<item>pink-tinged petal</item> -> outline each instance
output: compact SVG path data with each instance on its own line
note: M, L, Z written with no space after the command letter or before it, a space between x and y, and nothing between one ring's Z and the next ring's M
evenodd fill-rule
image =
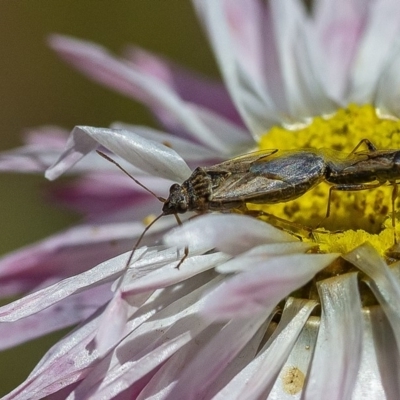
M88 42L81 41L70 38L55 35L50 38L50 45L65 60L83 72L90 78L113 88L131 97L139 99L153 109L157 109L165 113L170 113L180 125L184 129L198 141L212 147L217 150L224 152L227 144L218 139L199 119L192 111L185 102L180 99L175 92L161 81L142 71L125 60L120 60L114 57L101 47Z
M397 46L386 66L382 74L378 83L375 102L377 108L381 114L400 117L400 91L392 89L400 87L400 77L398 72L400 67L400 51L399 46Z
M56 126L39 126L41 127L32 128L24 132L23 137L24 143L27 145L36 145L41 146L44 148L49 148L62 149L68 137L69 131L66 129Z
M147 140L135 133L123 130L114 130L114 129L77 126L72 132L66 146L66 149L57 162L47 170L45 176L49 179L53 180L70 168L83 157L91 151L96 149L100 144L129 162L133 165L153 175L173 180L183 181L190 176L191 171L182 158L173 150L156 142Z
M215 247L222 251L232 255L236 255L248 250L255 246L268 243L274 243L295 241L292 236L268 224L250 217L240 215L226 214L208 214L197 218L186 223L181 227L175 229L164 236L164 240L168 245L185 246L201 246L207 248L211 248Z
M122 298L120 290L117 290L114 294L110 302L101 316L98 329L96 333L95 341L97 350L98 350L100 356L104 356L108 350L112 348L121 338L127 321L128 311L128 303Z
M275 107L283 114L288 113L287 102L285 97L280 64L277 52L275 36L273 28L273 24L275 19L271 11L270 3L260 0L244 0L234 1L224 0L224 7L231 38L237 61L259 85L263 87L263 91L268 94Z
M398 346L400 345L400 311L398 305L400 298L400 281L393 271L391 270L383 259L377 252L372 245L367 242L357 248L350 253L342 256L347 260L353 264L371 278L367 283L386 314L392 326Z
M97 351L90 346L96 329L98 316L101 312L99 311L96 317L86 322L59 341L51 348L23 383L2 399L7 400L15 399L22 400L42 399L51 394L56 393L83 379L87 374L93 362L95 362L98 356Z
M72 182L64 183L50 190L46 197L50 200L83 213L93 221L103 220L104 217L115 222L121 220L111 214L120 213L124 210L129 216L129 220L133 221L142 219L147 215L151 214L161 209L161 204L159 200L151 197L147 192L128 177L120 171L110 172L104 171L99 173L95 172L86 174ZM144 185L152 191L164 196L168 193L170 187L173 182L160 178L148 176L141 176L139 180ZM128 219L126 215L125 221Z
M0 259L0 278L2 287L1 295L6 297L30 290L50 277L56 277L61 278L74 275L92 267L103 260L114 256L132 248L134 242L142 233L145 226L140 223L122 222L124 223L116 223L85 225L75 227L37 243L14 252ZM160 233L175 223L173 219L164 218L158 222L144 239L142 243L154 241Z
M77 389L75 393L75 398L84 398L90 396L94 398L111 398L111 393L114 395L121 392L154 369L162 365L164 361L209 326L210 322L200 317L198 312L208 295L204 294L218 282L217 278L179 299L155 314L152 318L145 322L121 341L112 353L99 362Z
M221 157L220 153L209 149L203 146L182 138L145 126L133 125L120 122L116 122L111 125L112 129L124 130L132 132L148 140L155 141L168 147L176 151L181 157L187 161L201 161L213 159L218 159Z
M185 259L178 269L176 267L180 260L156 269L144 276L127 283L120 289L125 293L134 294L169 286L176 283L184 281L200 273L216 266L226 261L229 257L222 253L206 254L207 255L190 256Z
M230 32L229 21L226 17L223 6L223 2L219 0L194 0L194 3L208 35L227 87L238 110L246 125L256 137L264 133L266 129L279 122L279 117L275 106L272 99L266 91L262 89L261 82L257 81L244 69L235 52L235 46Z
M399 398L400 394L399 389L399 370L395 365L399 366L399 356L398 352L393 351L397 346L390 326L382 310L379 306L375 306L363 310L363 317L364 323L362 352L360 365L353 393L353 398L366 399L370 399ZM381 371L379 361L381 351L383 356L392 358L390 361L386 360L386 366L391 366ZM385 344L376 340L376 331L380 331L384 327L386 332L380 332L380 336L378 340L384 337L387 341Z
M313 255L303 254L280 256L252 264L252 268L229 279L224 280L221 285L217 287L202 311L206 317L221 320L226 320L230 318L240 318L258 313L266 307L272 307L292 292L308 282L321 270L334 261L340 255L336 254ZM243 263L247 262L246 257L241 257Z
M238 258L233 258L232 260L228 261L221 265L216 267L216 270L220 273L227 274L252 269L253 266L253 262L258 262L265 261L275 256L284 255L305 253L313 247L314 244L302 242L286 242L282 243L275 243L257 246L244 253ZM244 264L241 257L247 257L248 263Z
M130 46L124 53L127 59L131 60L133 64L145 73L153 76L170 87L184 100L204 107L214 111L219 115L239 126L243 125L239 115L230 98L228 93L222 83L218 82L194 72L152 53L140 48Z
M249 151L254 144L251 140L248 132L241 128L222 118L212 111L200 106L192 104L186 105L196 116L219 141L225 143L225 147L216 151L210 149L166 133L161 132L159 133L153 129L144 127L118 123L111 124L113 128L121 128L130 130L148 139L154 140L167 145L177 151L185 160L189 161L217 159L224 157L235 155L239 152Z
M89 289L85 292L72 295L56 304L38 313L29 316L13 323L0 323L0 349L3 350L58 330L64 328L74 325L86 319L97 309L108 301L111 297L110 285L108 284L95 288Z
M64 299L72 295L113 280L117 277L119 272L125 268L125 263L130 253L127 253L102 263L96 267L82 273L82 274L65 279L57 283L28 295L20 299L10 303L4 306L0 307L0 322L9 322L16 321L43 310ZM136 252L136 257L145 252L143 249Z
M363 32L368 22L368 10L372 2L367 0L341 0L333 2L329 0L322 0L315 3L313 13L314 17L311 23L313 28L308 33L313 44L310 48L311 57L315 65L317 65L317 72L321 83L324 87L327 94L341 104L345 103L349 82L349 74L361 40Z
M301 399L301 392L304 388L305 378L309 370L309 366L311 362L317 338L320 322L319 317L309 317L302 330L290 354L281 370L269 395L269 398L278 400L286 400ZM240 386L240 381L237 382Z
M176 385L166 399L183 400L193 400L202 398L208 390L210 386L227 367L230 363L246 345L256 333L262 325L272 310L265 309L262 313L247 319L231 321L219 331L217 335L209 341L201 352L185 368L178 376Z
M254 360L235 376L232 381L217 394L214 400L229 399L253 399L266 398L271 390L278 374L288 357L310 314L316 306L317 302L309 300L297 300L290 298L286 303L281 319L277 328Z
M172 356L160 369L154 376L140 395L137 400L161 398L166 398L171 392L176 383L179 373L186 368L189 362L199 355L207 344L221 329L221 325L212 325L196 337L196 340L191 341L187 345ZM225 383L229 382L237 373L255 357L265 334L268 319L267 319L255 334L221 374L217 381L213 382L204 397L211 399Z
M397 43L400 32L400 20L398 17L400 13L400 3L395 0L387 0L383 1L371 1L368 13L368 21L352 70L350 90L348 102L373 103L376 87L386 62L390 58ZM391 91L394 90L392 86Z
M41 399L52 393L58 392L59 390L85 378L98 359L98 352L93 343L99 320L104 308L98 311L94 317L72 332L54 346L49 351L23 384L13 391L7 399L15 398L19 400L36 398ZM202 289L198 289L203 285L209 283L213 276L208 271L189 280L183 285L179 284L164 290L159 290L149 297L145 295L134 296L135 302L130 301L131 306L129 310L131 314L132 304L136 304L137 310L132 313L126 327L126 334L131 332L155 314L170 306L165 312L157 315L163 320L160 325L157 317L138 332L140 337L145 338L143 345L147 343L146 332L154 333L154 340L161 335L162 327L166 327L165 316L175 315L179 310L183 310L180 318L184 317L186 307L191 303L202 297L203 293L210 289L207 285ZM144 346L139 344L137 351ZM138 307L144 303L144 307Z
M318 289L322 308L321 323L313 359L308 376L309 376L303 396L308 399L323 399L329 392L329 398L338 400L351 398L360 364L362 344L363 320L361 311L362 307L359 295L356 272L318 282Z
M331 112L337 108L337 104L330 100L324 91L321 83L318 79L319 76L318 71L319 65L314 65L310 60L309 39L306 34L307 30L307 15L304 4L296 0L289 0L282 2L278 0L270 2L273 13L273 23L277 47L283 78L284 87L286 98L288 102L288 110L294 118L292 122L297 122L302 119L312 116Z
M0 171L13 172L36 173L42 173L51 165L52 165L59 155L59 151L56 152L37 150L15 149L14 151L4 152L0 155Z

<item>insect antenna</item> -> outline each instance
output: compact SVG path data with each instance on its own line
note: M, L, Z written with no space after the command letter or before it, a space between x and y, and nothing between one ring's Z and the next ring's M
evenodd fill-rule
M162 197L157 195L152 191L135 178L117 162L113 159L104 153L98 150L95 151L102 157L116 166L124 173L129 177L137 184L161 202L164 203L168 200ZM125 269L128 269L130 263L136 250L139 246L142 240L146 233L151 227L156 222L163 216L166 214L161 213L145 228L137 240L134 245L127 261L125 265ZM181 265L188 256L189 250L187 246L185 246L184 253L183 257L175 268L179 269ZM176 220L178 225L180 226L183 224L177 214L174 214Z
M129 177L137 184L160 201L160 202L165 203L166 199L162 197L157 195L152 191L145 186L139 181L135 178L118 163L113 159L108 156L104 153L98 150L95 151L102 157L108 161L115 165L123 172Z

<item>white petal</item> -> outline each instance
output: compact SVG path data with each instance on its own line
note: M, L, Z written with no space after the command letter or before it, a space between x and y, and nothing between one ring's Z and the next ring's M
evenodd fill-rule
M145 276L126 284L122 288L123 292L132 294L168 286L180 282L182 282L200 273L216 266L228 259L228 256L222 253L216 253L214 254L210 254L188 257L177 269L176 266L180 261L175 262L156 269Z
M128 304L122 297L119 289L114 295L112 299L101 316L98 329L96 333L95 342L100 357L104 356L108 350L114 346L122 337L127 320L128 314Z
M224 152L227 145L209 130L186 103L177 95L175 91L159 79L143 71L140 67L114 57L102 47L91 43L57 35L53 35L50 39L50 45L68 62L85 73L90 78L112 87L129 96L144 102L152 108L156 113L171 114L173 118L197 140L217 150Z
M218 159L221 157L220 153L209 149L203 146L167 133L159 131L149 127L136 125L133 125L120 122L115 122L111 125L111 129L124 130L132 132L148 140L156 141L157 142L175 150L181 157L187 161L202 161L210 159Z
M400 311L397 305L400 301L400 282L393 273L382 258L378 254L371 244L365 243L342 257L356 266L372 279L367 282L378 301L382 307L392 326L399 347L400 345Z
M313 247L314 244L302 242L286 242L282 243L276 243L257 246L242 254L241 257L236 257L231 260L224 263L216 268L217 271L224 274L247 270L252 268L254 263L258 263L264 260L265 261L273 257L280 255L286 255L300 253L304 253L308 250ZM246 257L247 262L243 263L242 257Z
M329 100L322 86L318 80L319 74L313 73L313 69L320 67L313 64L311 60L309 45L310 40L314 38L307 37L307 17L305 7L302 2L295 0L289 0L283 1L275 0L271 2L271 8L273 12L273 18L272 22L275 29L275 34L277 50L280 58L280 62L288 107L296 123L300 117L301 120L314 115L327 113L333 111L336 107L335 103Z
M242 118L255 136L262 134L269 127L278 122L278 118L276 112L272 99L268 97L267 92L260 89L260 82L255 81L249 73L238 60L238 56L235 52L236 47L232 42L232 38L229 31L229 20L223 8L223 1L217 0L193 0L200 17L204 23L218 63L226 84Z
M254 267L223 281L213 292L203 311L207 317L225 320L254 314L266 307L272 307L289 294L312 279L316 273L327 266L337 258L337 254L314 255L310 254L295 254L297 255L279 256L253 264ZM246 263L246 258L242 257L243 262Z
M390 57L392 53L400 32L400 20L398 16L400 12L400 3L396 0L388 0L384 1L372 1L370 6L368 23L356 58L352 72L352 82L350 95L348 101L361 103L372 102L378 81L384 68L385 64Z
M6 322L15 321L42 310L50 306L75 293L80 293L88 288L97 286L103 283L111 281L117 277L120 272L124 270L127 259L130 255L129 252L106 261L91 269L80 274L63 280L46 288L33 293L0 308L0 322ZM137 260L139 257L145 253L146 249L138 249L135 253L133 261Z
M266 393L269 393L278 373L291 351L310 314L317 304L315 301L297 300L292 298L287 301L280 323L269 340L260 351L256 359L243 369L215 398L215 400L230 399L254 399L265 398Z
M211 248L215 247L222 251L232 255L239 254L261 244L296 241L292 236L266 223L247 216L228 214L208 214L194 219L186 223L181 227L174 229L163 238L168 245L185 246L202 246L206 248Z
M191 172L189 168L182 158L173 150L167 147L152 141L149 141L140 136L128 131L103 128L77 126L73 130L67 143L66 149L57 162L47 170L45 175L49 179L55 179L65 171L70 168L84 156L98 147L98 143L102 145L128 161L133 165L153 175L159 176L168 179L182 181L188 178Z
M354 388L353 395L353 399L391 399L400 398L399 385L399 369L394 367L395 365L399 366L399 354L397 350L396 342L389 324L382 310L379 306L374 306L369 309L363 309L363 315L364 323L362 352L360 366ZM384 358L387 357L392 359L385 359L383 364L379 365L378 361L383 361L380 357ZM379 330L381 335L376 335ZM385 343L381 340L385 338ZM376 339L375 336L381 336Z
M294 346L293 349L281 370L269 395L268 400L300 400L309 368L312 358L317 338L320 322L319 317L309 317Z
M329 392L329 398L341 400L351 398L360 364L362 344L362 333L364 328L357 281L357 274L351 273L319 282L318 287L322 308L321 323L315 351L304 394L304 399L323 399Z
M75 397L70 397L78 399L90 396L94 398L112 398L111 394L115 395L126 389L145 375L160 365L169 357L181 348L210 324L199 316L198 311L207 297L204 293L216 284L217 279L192 292L170 305L166 307L140 326L118 344L113 353L108 355L96 365L94 369L75 391Z
M178 375L177 383L166 399L195 400L202 397L214 380L224 371L228 364L232 361L258 330L272 310L264 309L262 313L247 319L241 320L232 320L212 339L209 342L193 361Z
M398 73L400 66L400 44L398 43L392 51L392 55L386 67L381 75L378 85L375 103L378 109L382 114L393 115L399 118L400 116L400 91L397 89L400 88L400 78Z

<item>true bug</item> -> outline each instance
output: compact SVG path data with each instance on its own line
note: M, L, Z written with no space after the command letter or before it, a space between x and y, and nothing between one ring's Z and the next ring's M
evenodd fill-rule
M388 182L393 186L391 202L392 210L392 224L395 228L395 201L398 195L398 187L397 182L400 178L400 150L396 149L380 150L368 139L363 139L349 155L346 159L337 160L327 157L326 164L325 181L332 185L329 192L328 208L326 216L330 215L330 200L332 191L356 191L376 188ZM355 152L363 143L367 146L367 151Z
M133 177L116 162L103 153L97 152L103 157L117 166L143 188L164 203L161 214L150 224L146 227L135 245L133 251L137 248L141 240L149 228L161 217L167 215L174 215L180 225L178 215L190 211L201 213L209 211L228 211L234 209L246 209L246 203L267 204L289 201L297 198L324 180L326 167L325 159L321 151L314 149L292 150L279 152L275 149L271 150L253 152L221 163L210 167L199 167L195 169L190 177L180 185L172 184L167 200L158 196L148 189ZM185 248L185 254L178 266L183 262L189 252Z

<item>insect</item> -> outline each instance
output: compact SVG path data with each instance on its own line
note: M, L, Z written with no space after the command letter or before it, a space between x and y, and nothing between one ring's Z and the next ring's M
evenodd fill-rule
M136 243L132 255L149 228L162 216L174 215L180 225L178 214L194 211L200 214L209 211L247 210L246 204L272 204L294 200L324 181L332 185L329 194L326 217L330 216L330 201L333 190L343 191L362 190L378 187L386 182L393 184L392 206L394 210L394 201L398 193L396 179L400 177L400 150L378 150L369 140L363 139L349 155L336 150L324 148L318 149L309 148L295 150L279 151L277 149L253 152L209 167L197 167L188 179L181 184L173 184L170 188L167 200L152 192L133 177L116 162L103 153L97 152L103 157L117 166L143 188L164 203L161 214L146 227ZM366 144L368 151L356 152L362 144ZM188 254L188 248L185 253L177 267L181 265Z
M199 167L195 169L190 177L180 185L174 183L170 188L169 195L167 199L158 196L143 185L112 159L103 153L98 151L100 155L117 166L143 188L164 203L161 214L157 217L146 227L134 246L132 254L128 261L128 265L134 252L147 231L160 217L168 215L174 215L179 225L181 224L178 214L194 211L200 214L209 211L228 211L234 209L241 209L246 210L246 203L261 204L271 204L296 199L324 180L326 169L326 164L323 154L318 149L308 149L281 151L275 150L259 151L241 156L210 167ZM177 267L181 265L188 254L188 249L185 249L185 254Z
M333 185L329 192L328 207L326 216L328 217L330 213L330 199L333 191L356 191L376 188L386 183L392 184L393 188L391 200L392 212L392 225L395 229L395 201L398 196L398 187L397 182L400 178L400 150L379 150L372 142L367 139L363 139L349 155L346 159L337 160L333 157L327 157L326 160L327 167L325 173L325 181ZM355 152L363 143L367 146L367 151Z

